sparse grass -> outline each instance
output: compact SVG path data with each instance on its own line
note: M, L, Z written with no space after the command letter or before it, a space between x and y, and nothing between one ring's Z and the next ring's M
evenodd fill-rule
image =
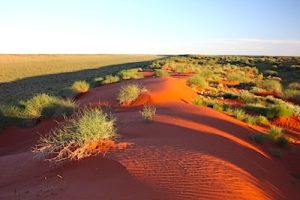
M81 80L77 81L75 81L72 85L71 87L73 91L75 94L87 92L89 91L90 87L89 83L85 81Z
M144 77L142 73L140 71L142 70L139 68L134 68L130 69L127 69L119 71L117 75L122 79L124 80L131 79L137 79L142 78Z
M255 125L257 122L257 118L254 116L250 115L246 115L245 119L243 120L248 124Z
M257 117L256 120L256 124L261 125L269 125L270 121L269 123L269 120L264 116L261 115Z
M170 76L169 72L165 71L167 70L159 69L155 69L154 71L154 75L157 77L166 77Z
M96 77L103 77L106 75L114 73L121 69L137 67L145 65L150 61L161 57L162 56L148 55L77 55L61 55L0 55L0 68L1 73L0 80L0 91L6 91L4 95L0 95L0 104L4 104L11 103L11 100L18 101L30 98L35 94L40 93L46 93L57 96L60 89L69 87L75 80L92 80Z
M262 83L262 88L268 91L277 93L278 94L282 94L282 85L279 81L275 80L264 80Z
M69 160L78 160L82 158L90 156L94 152L89 151L92 150L87 147L92 142L97 142L103 140L108 140L113 139L117 136L116 132L115 123L115 119L111 118L108 114L104 113L100 108L84 108L71 118L67 119L67 121L54 130L47 136L41 136L38 144L33 151L37 154L37 157L42 158L55 164L63 162Z
M187 83L188 85L193 87L193 86L197 87L206 88L208 87L208 84L206 80L200 75L195 75L191 77L187 80Z
M293 110L289 107L283 104L277 104L279 105L274 105L267 108L266 112L266 116L269 118L280 117L289 117L293 115Z
M233 113L233 114L235 117L237 119L241 121L242 121L247 117L245 111L241 109L235 109Z
M278 127L274 126L273 126L269 128L268 133L268 137L273 140L277 140L278 138L282 137L283 133L282 129Z
M300 90L296 89L288 89L284 90L284 98L287 99L291 99L295 98L295 97L300 95Z
M142 90L141 86L140 86L136 84L127 84L129 85L122 86L118 94L117 99L118 100L120 104L127 104L133 101L138 98L139 95L141 94Z
M277 76L278 74L279 73L273 70L266 70L262 73L266 76Z
M155 107L152 105L150 105L146 104L145 106L144 104L142 111L141 109L140 113L144 120L148 121L152 121L154 116L155 116L156 112L156 107Z
M116 75L115 76L113 75L109 75L105 76L101 83L104 84L109 84L113 83L118 82L120 81L120 77Z
M300 83L298 82L293 82L288 85L288 89L300 90Z

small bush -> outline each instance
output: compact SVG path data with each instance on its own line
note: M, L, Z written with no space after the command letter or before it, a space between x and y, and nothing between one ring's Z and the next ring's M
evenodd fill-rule
M122 78L121 79L125 80L130 79L137 79L145 77L142 75L144 74L139 71L142 69L138 68L134 68L132 69L128 69L122 70L118 72L118 76Z
M76 106L74 101L70 100L64 100L57 97L48 95L49 94L38 94L36 95L32 98L26 101L21 102L24 106L24 115L26 115L26 118L38 118L42 116L47 117L56 117L64 115L68 115L72 114Z
M142 89L139 85L135 84L127 84L129 85L122 86L118 94L117 99L118 100L120 104L127 104L133 101L138 98L142 91Z
M298 82L293 82L288 85L288 89L300 90L300 83Z
M111 75L107 75L106 77L105 75L103 82L102 80L102 84L108 84L118 82L120 81L120 77L116 75L116 76Z
M155 69L154 74L156 77L167 77L171 75L165 70L159 69Z
M216 102L213 106L213 109L220 112L221 111L223 111L223 106L221 104L217 103Z
M231 93L225 93L222 95L224 99L237 99L238 97L238 95Z
M156 108L154 106L150 105L144 105L143 109L140 112L140 113L144 120L145 119L147 121L152 121L154 116L156 113Z
M256 124L261 125L268 125L269 124L269 120L264 116L261 115L257 117L256 120Z
M200 75L195 75L191 77L187 80L187 84L190 86L194 86L203 88L207 88L208 86L208 84L204 78Z
M300 90L292 89L286 89L284 92L284 98L289 99L293 99L295 97L300 95Z
M243 91L242 91L239 98L245 102L249 103L253 103L257 101L256 100L255 95L254 95L246 90L245 90Z
M266 76L277 76L278 74L279 73L273 70L266 70L262 73Z
M239 109L235 109L233 113L233 114L236 118L237 119L242 121L246 118L246 114L244 110Z
M197 98L193 99L192 103L196 105L204 105L204 103L203 98L199 97L195 97Z
M277 140L279 138L283 135L283 133L282 129L278 127L272 126L268 131L268 137L273 140Z
M269 106L271 107L267 108L266 113L267 111L266 116L270 118L279 117L289 117L293 115L293 110L289 107L283 104L278 104L280 105Z
M91 155L88 146L91 142L95 142L109 139L113 139L117 136L116 131L115 124L115 120L111 118L99 108L84 108L71 118L67 119L67 122L66 122L57 128L52 131L50 135L46 136L42 136L39 141L37 146L34 148L33 152L37 154L37 157L44 158L48 161L55 163L60 163L64 161L71 160L77 160Z
M89 82L88 84L86 81L82 81L82 80L80 81L75 81L72 85L71 87L75 94L76 93L82 93L87 92L90 88Z
M268 91L277 93L278 94L282 94L282 86L280 82L276 80L264 80L262 83L262 88Z
M247 115L246 114L244 121L248 124L255 125L257 120L255 116Z

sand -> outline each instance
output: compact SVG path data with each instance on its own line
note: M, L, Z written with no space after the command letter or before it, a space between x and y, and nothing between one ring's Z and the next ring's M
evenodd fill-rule
M14 127L9 127L0 134L0 199L223 199L299 199L300 193L300 182L289 174L296 171L300 171L300 152L299 145L294 145L284 151L283 159L274 158L270 153L269 145L258 145L248 138L258 131L242 122L207 107L196 106L189 103L197 95L192 89L186 86L184 77L149 78L127 81L95 88L77 100L80 105L101 105L110 106L116 116L118 133L122 136L118 141L132 144L125 148L111 151L104 156L100 155L70 163L58 169L49 168L48 164L40 160L34 160L30 149L37 141L39 134L47 134L56 124L54 120L45 120L34 127L25 129ZM120 107L115 99L120 86L131 82L135 82L147 88L146 92L129 106ZM147 123L141 118L139 111L144 103L150 103L156 105L157 113L152 123Z

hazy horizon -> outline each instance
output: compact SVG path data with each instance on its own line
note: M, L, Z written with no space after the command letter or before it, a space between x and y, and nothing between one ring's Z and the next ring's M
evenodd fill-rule
M107 1L85 0L44 1L30 0L26 1L13 0L0 3L0 54L146 54L163 55L186 54L215 55L300 56L300 14L298 10L300 6L300 1L294 0L246 0L237 2L232 0L214 0L210 1L198 0L172 0L159 1L133 0L124 1L118 0Z

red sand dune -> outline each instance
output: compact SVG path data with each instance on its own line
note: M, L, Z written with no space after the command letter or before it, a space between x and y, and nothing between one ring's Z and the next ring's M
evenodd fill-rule
M46 134L55 123L49 120L42 122L33 128L25 129L10 127L0 134L0 192L0 199L206 199L288 199L295 200L300 198L300 181L290 176L291 170L300 170L300 155L299 146L294 145L284 152L286 156L282 160L271 157L267 146L254 144L248 137L257 132L240 121L208 108L196 106L189 103L196 95L194 91L185 85L184 78L149 78L128 81L124 83L137 82L149 90L129 107L119 107L115 99L118 90L124 82L98 87L83 96L77 100L82 105L90 104L97 105L111 105L116 111L118 133L123 136L119 141L133 144L124 149L114 150L106 154L105 159L101 156L96 156L69 164L60 169L52 169L43 161L34 160L30 149L38 137L37 133ZM158 109L153 123L144 123L139 113L142 104L148 102L154 104Z

